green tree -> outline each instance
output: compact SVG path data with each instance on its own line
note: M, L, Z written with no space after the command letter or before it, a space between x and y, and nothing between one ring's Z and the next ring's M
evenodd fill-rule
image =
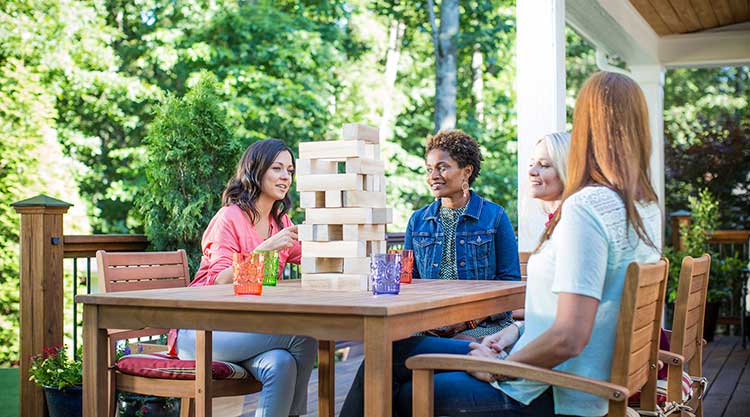
M0 312L0 364L6 365L18 360L19 292L19 215L10 207L10 203L44 193L77 205L66 220L65 231L87 231L88 223L78 215L86 210L78 197L78 188L73 178L76 166L65 156L58 140L60 135L58 106L61 94L61 79L85 79L88 57L100 47L90 23L91 7L82 7L76 2L31 0L27 1L5 1L0 12ZM87 51L73 51L65 43L68 35L89 46Z
M137 206L144 212L145 228L155 250L172 250L183 248L187 251L191 270L195 272L200 261L201 251L200 242L203 231L211 218L221 206L220 194L232 172L242 148L241 144L235 141L226 123L226 113L222 107L211 76L205 73L197 81L196 85L182 98L168 96L160 107L145 139L148 161L145 168L146 184L137 200Z
M689 197L705 187L721 202L722 214L718 228L750 228L750 135L750 119L748 115L748 102L750 98L750 66L730 68L692 69L670 70L667 75L665 89L665 151L667 200L666 204L668 212L689 207Z

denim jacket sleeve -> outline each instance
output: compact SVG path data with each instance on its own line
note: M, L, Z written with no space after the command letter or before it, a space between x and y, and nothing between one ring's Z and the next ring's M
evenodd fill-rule
M505 211L501 209L501 213L497 217L495 228L496 232L495 236L496 268L494 279L520 281L521 279L517 240L510 221Z
M412 232L414 227L415 215L413 214L410 219L407 225L404 238L404 245L403 250L413 250ZM416 258L415 260L415 264L412 270L412 279L419 279L420 277L419 271L417 265Z

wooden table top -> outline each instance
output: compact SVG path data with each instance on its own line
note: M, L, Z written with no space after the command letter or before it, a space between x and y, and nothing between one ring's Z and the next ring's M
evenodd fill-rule
M303 288L299 280L280 281L277 287L263 287L263 296L235 296L231 284L200 287L193 287L79 295L75 299L77 303L98 305L244 311L329 314L353 314L363 316L390 316L456 305L524 293L526 283L519 281L439 280L414 280L412 284L402 284L399 295L374 295L368 292L327 291Z

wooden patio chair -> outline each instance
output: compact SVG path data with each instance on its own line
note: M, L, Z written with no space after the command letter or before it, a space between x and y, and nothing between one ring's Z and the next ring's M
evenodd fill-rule
M532 254L531 252L519 252L519 259L521 278L522 281L526 281L528 276L527 268L529 259ZM525 315L523 310L525 309L521 308L513 311L513 319L517 321L524 320Z
M172 252L154 252L108 253L102 250L97 251L100 290L104 292L113 292L184 287L190 283L186 253L183 249ZM191 379L174 379L166 377L145 376L139 372L129 373L121 372L117 365L123 360L114 363L116 341L165 334L169 329L146 328L134 330L109 329L111 371L109 388L109 416L115 417L115 394L117 390L146 395L181 398L181 417L194 415L196 384L195 372ZM243 379L212 379L210 393L212 398L217 397L243 395L259 392L262 388L262 384L245 372ZM212 368L219 366L228 369L242 370L238 365L214 361ZM158 363L172 360L158 357L149 359L143 358ZM191 378L189 373L184 373L179 378ZM183 361L175 361L175 365L184 366ZM130 355L134 359L142 359L137 355ZM133 370L131 361L129 371ZM162 346L162 350L166 351L166 346Z
M481 371L538 381L552 385L581 391L609 399L609 417L622 417L626 415L628 397L637 390L641 390L641 405L643 410L656 410L657 365L661 317L664 301L669 262L663 259L654 264L631 263L627 270L619 316L610 381L602 381L512 361L469 357L464 355L430 354L419 355L409 358L406 363L407 367L413 370L413 417L432 417L434 413L433 394L434 370L452 370Z
M526 281L528 276L527 268L529 259L532 254L531 252L519 252L519 259L521 278L522 281Z
M703 347L706 343L703 338L703 326L708 283L711 263L711 255L705 254L699 258L685 257L682 261L673 321L670 339L670 352L660 351L660 358L668 367L668 374L666 390L666 398L667 404L674 403L688 406L697 417L702 417L703 413L702 404L702 398L707 384L702 374L702 367ZM693 393L691 398L683 403L683 371L687 371Z

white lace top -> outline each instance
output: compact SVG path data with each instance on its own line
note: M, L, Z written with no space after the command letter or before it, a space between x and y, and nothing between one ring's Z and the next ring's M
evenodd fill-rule
M647 263L658 261L660 252L639 239L633 228L628 226L624 204L616 193L606 187L587 187L568 198L561 208L561 218L550 240L529 260L524 333L514 347L514 351L521 349L551 326L556 314L558 293L563 292L593 297L600 301L590 341L581 354L558 365L555 369L601 380L609 380L620 304L626 270L631 261ZM555 414L590 416L600 416L607 413L607 401L585 393L554 387ZM545 384L524 380L494 384L517 401L528 404L550 387ZM644 205L639 204L637 208L648 236L657 247L661 248L661 213L656 203Z

